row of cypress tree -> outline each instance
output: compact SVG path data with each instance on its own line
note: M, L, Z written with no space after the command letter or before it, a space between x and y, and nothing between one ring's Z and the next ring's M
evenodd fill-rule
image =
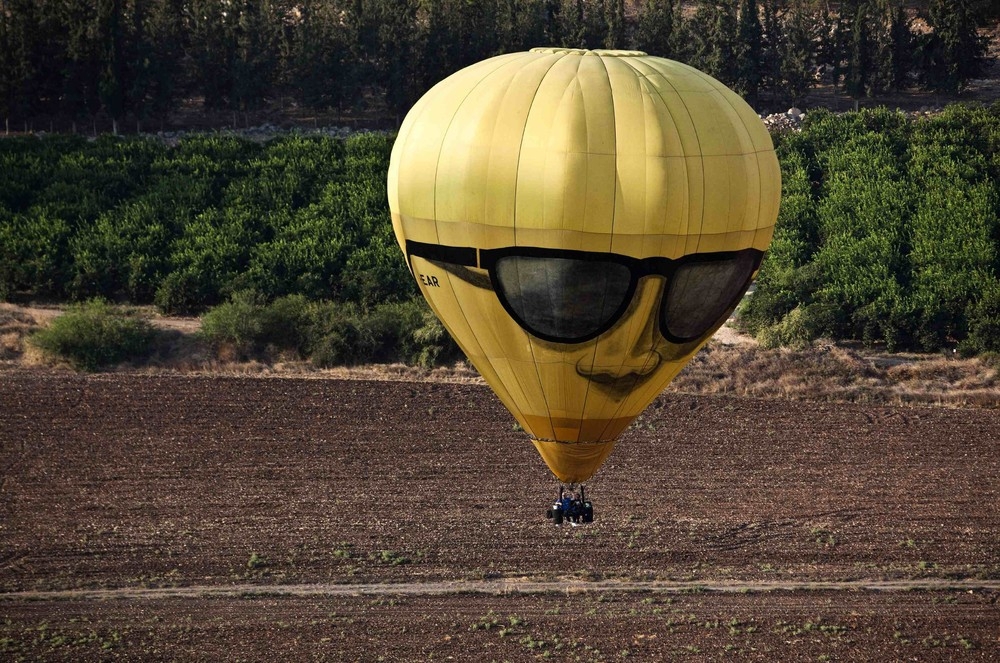
M544 45L593 48L634 48L684 61L715 75L757 104L793 102L819 80L831 82L857 97L920 85L958 94L977 73L985 47L976 27L1000 12L991 0L929 0L920 4L898 0L693 0L202 0L0 0L0 112L14 128L37 121L81 122L98 117L162 123L174 111L195 98L206 108L247 111L286 101L304 108L333 109L396 120L430 85L463 66L495 54Z

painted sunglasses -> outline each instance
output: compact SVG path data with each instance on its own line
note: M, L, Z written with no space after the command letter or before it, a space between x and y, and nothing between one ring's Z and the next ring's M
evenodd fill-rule
M668 283L660 303L658 319L661 334L670 342L685 343L701 339L731 314L748 287L763 258L763 252L753 249L739 251L692 254L676 259L653 257L640 259L620 254L517 246L494 249L448 246L406 240L407 260L415 256L434 262L487 270L493 288L503 308L527 332L543 340L559 343L584 343L613 328L630 306L640 278L660 275Z

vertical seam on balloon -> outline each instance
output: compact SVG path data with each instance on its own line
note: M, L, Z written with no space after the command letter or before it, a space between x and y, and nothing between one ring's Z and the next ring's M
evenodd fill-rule
M476 90L498 71L523 59L528 58L528 53L521 58L513 58L508 62L504 61L499 63L497 67L484 74L469 90L462 99L455 107L455 111L448 120L448 124L442 133L442 138L438 148L438 154L435 163L433 198L433 214L435 221L434 227L437 240L440 244L440 237L437 226L437 190L438 174L444 150L444 144L448 137L456 117L464 105ZM500 55L497 59L504 57Z
M534 101L545 79L552 67L563 56L559 56L541 76L524 115L524 123L521 128L521 141L518 148L517 159L514 175L514 191L512 229L514 236L514 245L517 245L517 197L519 169L524 141L524 134ZM541 382L541 377L538 371L534 351L532 338L528 333L520 330L528 344L529 351L535 371L538 389L542 394L545 402L546 412L550 425L554 429L549 412L548 404ZM532 390L525 388L518 371L512 371L514 382L520 392L522 404L530 401L529 395ZM536 54L527 53L525 57L534 59ZM511 389L505 385L505 389L510 393Z
M627 396L623 398L615 412L615 418L609 421L605 429L605 435L613 420L619 419L622 412L630 401L637 385L650 369L650 364L655 360L656 364L652 370L656 369L663 360L661 355L656 351L657 341L657 335L661 334L659 310L662 305L662 300L666 296L669 285L663 277L656 277L662 282L659 284L660 292L656 300L657 305L653 308L650 314L652 318L652 329L650 335L650 348L646 355L641 370L635 374L632 386ZM637 78L648 78L634 67L630 67L637 74ZM660 98L666 108L666 102ZM662 238L661 240L661 253L662 251ZM643 323L643 333L645 327Z
M663 71L647 63L645 63L653 73L640 72L634 65L632 60L625 61L647 80L656 77L677 94L678 99L685 110L688 118L693 128L695 127L691 112L684 100L683 96L677 90ZM674 121L674 128L677 133L677 137L681 144L685 178L689 194L688 199L688 222L685 226L683 238L691 235L690 216L690 179L687 174L687 169L689 161L689 156L683 149L683 145L680 129ZM704 157L701 153L700 142L697 131L693 132L699 147L699 157L701 161L702 177L702 227L703 227L705 193L704 180ZM651 89L659 98L665 109L669 109L669 105L656 86L652 84ZM686 238L684 247L679 250L682 255L686 253Z
M525 142L526 129L536 98L548 75L557 64L569 54L561 53L551 64L539 80L537 87L528 106L521 134L521 140L518 151L517 164L515 171L514 206L514 218L513 229L515 247L517 244L517 209L518 185L520 178L520 166ZM530 335L526 334L528 346L536 376L537 383L545 406L546 415L554 438L557 437L548 398L542 383L542 379L539 369L534 346L535 341Z
M488 79L507 66L511 66L519 61L530 58L527 53L523 57L511 58L509 62L505 60L500 62L498 66L483 75L469 90L459 104L455 107L455 111L449 120L448 125L442 133L441 143L438 147L438 154L435 164L433 198L434 196L433 208L435 237L440 244L441 239L438 231L437 192L438 173L444 150L444 146L456 117L463 106L473 93L477 89ZM455 306L469 330L474 329L470 322L462 306ZM481 342L473 332L472 337L475 339L482 356L492 363ZM453 300L458 301L454 286L451 281L454 277L448 275L449 282L453 295ZM509 389L504 385L502 385L513 403L514 400ZM522 397L525 395L522 387Z
M726 96L723 91L728 89L721 86L719 82L702 72L695 70L699 76L720 93L723 100L733 111L740 120L741 125L746 132L751 144L752 153L758 166L758 226L759 224L761 203L763 198L763 179L760 175L759 158L759 151L754 143L749 128L744 121L737 109ZM748 156L745 152L738 156Z
M614 139L613 155L614 159L614 167L615 183L612 201L612 220L608 251L611 252L614 240L615 225L617 220L616 215L617 196L618 190L617 182L618 174L618 148L617 121L614 89L610 72L603 56L597 56L603 66L612 102L612 135ZM591 148L588 144L588 154Z
M609 86L612 95L613 115L615 122L615 145L614 149L615 165L615 191L612 222L611 242L608 251L613 247L617 205L618 154L619 144L617 132L617 118L614 114L614 87L611 83L611 77L606 64L601 58L608 76ZM628 398L627 396L619 401L614 409L614 418L608 418L606 424L599 437L605 438L612 421L618 417ZM631 63L628 58L615 60L625 65L635 76L636 84L641 86L639 80L641 73ZM624 354L616 373L620 375L626 364L628 355ZM590 396L591 383L588 382L586 394L584 400L584 407ZM598 339L594 355L596 359L601 340ZM639 291L637 283L637 290L633 294L633 298L637 297ZM629 325L634 324L631 319ZM638 374L634 381L638 381ZM633 382L633 389L636 382Z
M679 101L684 108L695 132L693 132L698 148L698 152L702 174L701 187L701 218L699 219L698 238L698 243L696 246L696 252L700 250L700 240L704 226L705 204L707 193L705 183L705 166L704 155L701 148L701 142L699 134L691 112L684 98L669 79L662 71L653 67L659 77L667 85L676 93ZM691 70L700 74L702 73L692 67L686 67ZM660 95L665 105L668 107L667 100ZM687 229L686 236L690 236L690 224ZM689 157L685 153L685 163ZM687 253L686 248L683 252Z
M598 55L597 57L603 67L611 100L612 134L614 141L612 153L614 161L614 171L613 194L611 212L611 223L607 251L611 252L614 242L614 234L616 217L618 164L618 149L617 120L615 112L615 98L611 75L603 56ZM587 410L587 405L591 395L592 382L588 379L581 406L581 421ZM595 341L592 357L592 367L600 353L601 339L599 336ZM588 139L587 151L588 155L593 154ZM582 427L578 435L578 442L582 434ZM623 357L622 366L626 362ZM586 121L586 112L583 113ZM586 103L583 110L586 111Z
M653 323L654 326L653 335L651 347L643 364L642 371L638 373L634 373L634 378L632 388L633 390L640 379L645 373L654 356L659 359L658 363L662 362L662 357L656 352L654 339L656 333L659 333L659 315L657 313ZM614 413L614 418L609 418L607 425L602 433L602 438L604 436L613 421L618 419L625 406L629 401L629 397L625 396L619 403ZM676 92L676 89L662 72L650 65L648 65L653 72ZM630 59L623 60L640 76L644 78L650 78L649 74L642 72L634 66ZM653 91L659 96L665 108L669 109L666 99L664 99L655 86L651 86ZM669 284L665 282L661 285L660 302L665 295ZM687 104L683 104L683 99L678 92L678 97L681 101L690 119L690 112L687 108ZM704 162L702 159L702 167L704 170ZM704 185L702 189L704 197ZM704 201L701 209L704 209ZM624 359L621 366L624 366ZM680 133L678 129L678 138ZM639 295L633 294L634 297ZM697 131L695 135L697 138Z

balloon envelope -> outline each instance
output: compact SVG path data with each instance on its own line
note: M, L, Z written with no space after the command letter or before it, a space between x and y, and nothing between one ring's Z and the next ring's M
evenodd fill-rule
M537 49L492 58L457 72L430 90L407 114L394 145L388 177L388 195L395 233L423 296L480 373L527 432L553 473L564 482L584 482L600 467L625 427L651 402L728 317L751 282L772 236L780 195L780 174L770 137L758 116L741 98L715 79L686 65L636 52Z

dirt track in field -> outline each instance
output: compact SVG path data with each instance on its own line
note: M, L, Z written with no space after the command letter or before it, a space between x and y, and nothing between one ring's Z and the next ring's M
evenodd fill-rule
M307 379L151 376L11 370L0 375L0 659L267 660L278 646L295 660L427 660L530 660L547 652L559 660L617 660L627 653L636 658L831 660L993 660L1000 656L1000 456L1000 411L902 408L676 395L663 396L638 420L589 487L598 515L592 526L555 528L543 515L556 486L534 450L487 388L476 384Z
M306 597L315 596L392 596L423 597L457 594L480 594L498 596L516 594L655 593L678 594L701 592L728 593L817 591L852 592L909 592L913 591L1000 592L1000 580L955 580L924 578L907 580L785 581L720 582L676 581L555 581L515 580L372 583L270 585L249 584L229 585L203 585L145 588L85 589L15 592L0 595L0 601L41 601L200 598L232 598L262 596Z

